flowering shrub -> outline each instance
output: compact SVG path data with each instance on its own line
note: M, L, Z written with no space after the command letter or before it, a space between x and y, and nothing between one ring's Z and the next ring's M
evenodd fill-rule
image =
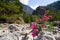
M36 27L35 23L34 25L33 23L31 26L31 30L32 28L34 30Z
M34 37L38 35L36 34L40 31L38 29L34 29L32 33L33 38Z
M35 20L36 24L31 24L31 28L33 31L32 30L32 35L33 37L38 36L38 34L41 30L41 28L45 28L45 25L44 25L46 21L49 21L47 20L52 19L52 16L50 15L44 14L46 15L44 15L40 18Z

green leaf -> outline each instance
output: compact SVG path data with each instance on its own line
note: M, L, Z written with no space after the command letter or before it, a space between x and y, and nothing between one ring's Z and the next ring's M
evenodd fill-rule
M40 24L36 24L36 27L40 32L41 30Z
M48 27L50 32L51 30L52 32L53 26L54 23L53 22L49 22L49 27Z

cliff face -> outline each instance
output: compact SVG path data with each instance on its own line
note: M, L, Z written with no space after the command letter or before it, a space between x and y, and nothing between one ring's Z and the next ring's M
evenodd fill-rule
M58 1L53 3L52 3L46 6L48 9L55 10L60 10L60 1Z
M35 11L34 10L33 15L44 15L46 10L46 8L42 6L38 6L40 7L37 7Z
M22 4L23 8L23 11L27 14L32 14L34 10L30 7L26 5Z
M49 4L46 6L41 6L37 7L35 11L34 10L33 14L38 15L38 14L43 15L46 9L47 10L51 11L51 13L57 13L60 9L60 1L55 1L57 2L54 2L50 4Z

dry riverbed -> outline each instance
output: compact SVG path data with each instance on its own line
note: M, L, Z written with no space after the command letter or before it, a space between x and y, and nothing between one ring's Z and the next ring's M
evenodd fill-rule
M5 24L0 24L0 40L60 40L60 33L54 34L52 33L54 32L44 31L39 33L39 35L34 38L32 37L31 33L28 33L31 31L30 26L30 24L11 24L3 23Z

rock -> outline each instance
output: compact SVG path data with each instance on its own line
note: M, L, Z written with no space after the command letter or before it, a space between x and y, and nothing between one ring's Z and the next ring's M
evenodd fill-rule
M37 36L33 38L31 34L33 34L29 32L31 32L31 29L28 27L31 25L27 24L8 24L7 26L9 27L4 28L0 28L0 40L45 40L43 39L48 40L60 40L59 37L60 39L60 35L59 31L57 31L57 34L53 34L53 33L48 31L44 31L39 33L38 36ZM56 29L56 26L53 31L55 30L59 30L57 29L59 28ZM6 26L6 24L1 24L4 25ZM13 31L16 30L18 31ZM11 31L13 32L10 32Z
M60 40L60 37L55 37L56 40Z
M15 30L13 31L18 31L18 27L17 29L16 26L12 24L7 28L12 31Z
M60 21L54 21L54 26L56 26L60 28Z

